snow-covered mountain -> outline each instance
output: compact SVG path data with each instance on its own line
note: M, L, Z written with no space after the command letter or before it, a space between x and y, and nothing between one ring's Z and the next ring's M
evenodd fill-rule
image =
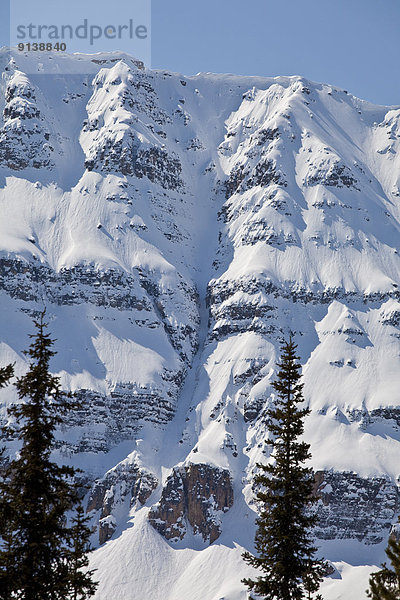
M45 306L58 353L51 366L66 387L77 391L86 406L57 435L60 459L82 467L91 490L84 501L97 526L92 562L100 582L97 600L244 600L247 592L239 580L250 571L240 558L243 548L253 549L255 509L251 482L256 462L265 459L265 410L273 400L271 384L281 340L293 331L304 369L305 397L312 410L304 435L312 445L320 521L315 533L322 552L335 566L321 588L325 599L363 598L370 571L380 563L391 527L400 511L400 254L400 108L375 106L334 87L294 77L267 78L204 74L193 77L145 69L139 61L122 54L73 55L1 52L2 75L0 149L0 365L15 361L17 373L23 373L32 315ZM2 416L16 394L9 388L1 391Z

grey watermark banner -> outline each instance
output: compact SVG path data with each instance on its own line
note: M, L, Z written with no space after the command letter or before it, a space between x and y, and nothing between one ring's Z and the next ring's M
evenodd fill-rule
M69 0L65 2L56 2L52 0L10 0L10 44L17 59L24 63L24 70L41 73L70 71L71 63L65 55L75 53L96 55L93 59L102 62L101 53L126 53L150 67L151 63L151 0ZM80 56L80 61L75 61L74 72L81 71L86 72L85 59Z

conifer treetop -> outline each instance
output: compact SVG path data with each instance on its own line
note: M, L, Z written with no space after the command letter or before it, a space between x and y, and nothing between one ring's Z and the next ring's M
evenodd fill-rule
M27 372L14 382L20 402L10 407L7 413L15 419L11 426L3 428L3 432L14 435L22 442L17 458L9 461L0 480L0 535L3 542L0 547L0 600L83 600L93 595L97 585L91 580L92 572L85 572L90 531L79 507L78 485L74 478L77 472L73 467L57 464L50 455L55 448L55 428L64 421L65 415L79 405L72 394L61 389L59 378L50 373L50 360L55 354L53 347L54 341L47 332L44 311L35 322L36 333L30 336L32 341L26 353L30 360ZM70 527L67 516L78 506L77 516ZM11 373L9 366L1 381Z
M311 410L300 405L304 403L301 379L301 367L294 342L292 338L283 345L275 381L271 384L276 392L273 406L266 411L266 420L269 436L265 443L273 449L268 464L258 463L259 472L253 480L259 488L256 495L257 504L260 508L255 539L256 555L246 552L242 555L246 562L263 573L256 579L243 579L244 584L261 599L268 600L300 600L304 598L317 600L321 597L317 594L325 566L324 561L315 558L316 550L312 534L312 530L317 518L309 509L316 500L312 494L314 478L312 469L303 464L311 458L310 445L305 441L300 439L304 432L304 419Z

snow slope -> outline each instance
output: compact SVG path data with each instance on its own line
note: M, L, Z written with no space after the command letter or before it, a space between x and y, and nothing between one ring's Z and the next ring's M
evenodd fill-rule
M281 340L293 331L304 368L305 397L312 410L305 428L318 478L320 524L315 532L322 552L337 568L322 584L324 599L364 598L370 571L383 560L388 533L399 512L400 326L400 107L376 107L336 88L297 77L264 78L206 74L190 77L148 69L130 56L115 54L92 55L20 54L1 51L3 124L0 134L0 362L16 361L17 374L27 368L21 349L25 348L33 314L45 305L58 352L52 366L66 387L76 390L87 407L59 433L59 458L82 467L92 488L86 501L101 534L92 561L100 581L96 599L239 600L247 597L239 580L249 572L240 557L243 548L253 548L255 510L251 482L257 460L267 460L263 444L266 434L263 413L273 400L271 383ZM210 497L210 472L232 482L233 505L219 488ZM163 510L177 518L163 536L149 521ZM1 391L2 411L16 396L10 388ZM189 507L193 489L202 501ZM38 74L26 76L36 62ZM214 542L207 531L220 532Z

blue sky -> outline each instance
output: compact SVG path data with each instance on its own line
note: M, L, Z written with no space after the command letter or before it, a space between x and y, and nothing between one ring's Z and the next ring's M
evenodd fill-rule
M323 81L342 87L363 98L382 104L400 104L400 0L200 0L152 0L152 60L152 66L190 74L200 71L227 72L270 76L299 74L316 81ZM101 19L100 15L111 7L115 20L125 17L134 0L96 0L96 17ZM67 6L69 15L79 18L88 11L92 0L71 0L66 3L52 1L53 6ZM0 0L2 13L0 21L1 44L7 43L7 0ZM28 0L39 11L41 3L50 0ZM27 0L10 0L15 5Z
M271 76L299 74L310 79L338 85L363 98L383 104L400 104L400 0L202 0L196 3L189 0L153 0L152 61L154 67L163 67L188 73L200 71L230 72Z

